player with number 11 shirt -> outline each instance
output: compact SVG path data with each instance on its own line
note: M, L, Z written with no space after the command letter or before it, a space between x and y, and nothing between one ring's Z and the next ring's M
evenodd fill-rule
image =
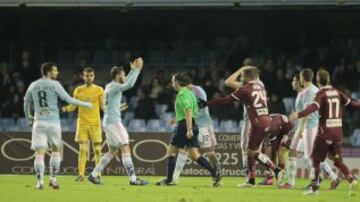
M284 175L284 170L275 166L268 156L258 151L261 144L265 136L269 133L271 126L271 119L269 118L267 102L267 93L263 85L260 85L257 81L259 77L259 71L256 67L252 67L247 69L242 72L241 77L242 80L245 84L237 90L231 94L227 96L222 98L216 99L206 102L200 102L200 106L204 106L208 105L210 106L214 105L230 103L234 101L239 101L243 102L246 108L251 124L251 129L248 150L249 177L249 181L244 186L250 187L255 185L255 162L256 160L265 165L267 168L273 170L279 182Z

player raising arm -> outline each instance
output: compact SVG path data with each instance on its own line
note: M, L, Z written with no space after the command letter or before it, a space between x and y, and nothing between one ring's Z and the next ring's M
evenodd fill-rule
M318 110L320 116L319 121L319 127L317 135L315 139L314 145L311 156L313 163L312 165L315 170L315 176L312 180L310 190L304 193L306 195L311 195L316 194L320 184L320 180L319 176L320 172L320 163L324 161L328 154L334 162L334 164L338 169L342 171L350 185L350 194L351 196L356 194L356 190L358 186L358 181L353 177L348 168L344 163L342 157L343 132L342 127L342 116L343 118L342 108L347 106L355 109L360 110L360 102L354 100L348 97L343 93L330 85L330 76L328 71L324 70L319 70L317 73L317 83L321 90L316 95L314 102L308 106L301 112L294 112L289 116L289 120L292 121L306 116Z
M118 153L121 150L122 161L125 168L130 179L129 184L132 185L145 185L149 182L137 178L131 156L131 151L129 143L129 136L121 121L121 100L123 92L133 87L143 66L143 62L142 58L137 58L131 65L131 70L126 77L123 68L119 67L113 67L111 70L111 74L113 81L106 85L105 92L104 111L103 126L106 134L109 151L102 158L88 178L88 180L94 184L100 184L100 174L105 167Z
M36 189L43 189L43 177L45 169L44 161L44 157L49 145L51 146L50 169L50 181L49 185L55 189L59 189L59 185L56 179L56 177L59 171L61 158L60 157L61 131L58 104L58 98L68 103L88 108L93 108L92 104L87 102L83 102L73 98L67 93L58 81L56 81L58 74L57 65L51 62L44 62L41 67L42 78L31 83L24 97L24 110L26 119L30 125L33 125L32 132L32 144L31 148L35 151L35 156L34 167L37 177L37 182ZM34 117L31 113L31 103L34 107Z
M200 101L200 106L202 107L230 103L236 101L242 101L245 105L248 111L250 121L252 126L251 129L248 146L248 154L249 176L249 181L244 186L251 186L255 185L255 161L257 160L273 171L274 171L276 177L280 182L284 174L284 170L275 166L274 164L267 156L260 152L258 150L264 138L269 131L271 126L271 121L268 114L267 101L267 93L264 86L260 85L257 81L259 77L259 72L257 68L250 68L241 73L241 78L245 85L241 87L233 93L225 97L209 101L208 102Z

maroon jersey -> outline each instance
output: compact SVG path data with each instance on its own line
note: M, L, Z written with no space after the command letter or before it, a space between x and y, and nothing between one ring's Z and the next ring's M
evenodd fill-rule
M269 122L267 100L268 100L267 96L267 92L264 87L264 86L256 82L249 82L239 89L231 94L231 95L235 100L242 101L246 108L252 126L265 126L266 122Z
M225 104L230 103L234 101L241 101L245 105L252 127L269 127L270 121L268 114L267 97L267 93L265 89L262 85L255 81L251 81L240 88L231 94L225 97L212 100L207 102L209 106L221 104Z
M318 110L320 116L319 127L319 134L326 133L324 132L330 133L334 135L337 133L338 135L342 135L342 125L343 111L343 107L349 106L360 110L360 103L347 97L345 94L340 91L329 85L327 86L321 87L316 96L313 104L309 105L305 110L299 113L299 118L306 116L314 111Z
M270 135L270 139L281 139L285 135L289 134L292 129L293 129L294 125L288 120L287 116L280 114L271 114L270 116L271 124Z

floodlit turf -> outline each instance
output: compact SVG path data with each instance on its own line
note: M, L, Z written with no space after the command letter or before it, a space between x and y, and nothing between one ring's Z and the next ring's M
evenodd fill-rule
M294 190L280 190L273 186L250 188L236 188L237 183L243 182L243 178L233 177L225 177L223 181L224 186L217 188L210 187L210 178L206 177L182 177L179 186L163 187L158 187L153 184L161 177L144 177L142 178L150 180L151 184L144 187L130 187L128 184L128 178L123 176L119 177L115 176L106 176L102 177L102 185L93 185L87 181L80 183L74 181L75 176L59 176L58 179L61 186L60 190L53 190L47 186L42 190L34 190L35 176L5 175L0 175L0 202L12 202L14 201L25 202L35 201L39 202L43 201L52 202L56 201L67 202L83 202L95 201L99 202L134 201L140 201L161 202L165 201L174 202L221 202L240 201L249 202L254 201L258 202L281 201L291 202L302 201L320 202L341 201L353 202L360 201L359 192L357 197L348 197L348 184L343 181L337 191L326 190L329 188L329 181L324 182L318 196L302 196L302 190L298 189ZM298 180L298 187L304 186L309 180ZM48 176L45 178L47 182Z

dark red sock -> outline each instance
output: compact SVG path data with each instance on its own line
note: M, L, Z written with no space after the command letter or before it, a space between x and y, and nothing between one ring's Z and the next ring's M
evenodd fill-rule
M354 179L354 178L350 172L348 168L343 162L342 160L338 159L337 158L334 162L334 164L338 169L342 171L342 172L345 176L348 182L351 183Z

